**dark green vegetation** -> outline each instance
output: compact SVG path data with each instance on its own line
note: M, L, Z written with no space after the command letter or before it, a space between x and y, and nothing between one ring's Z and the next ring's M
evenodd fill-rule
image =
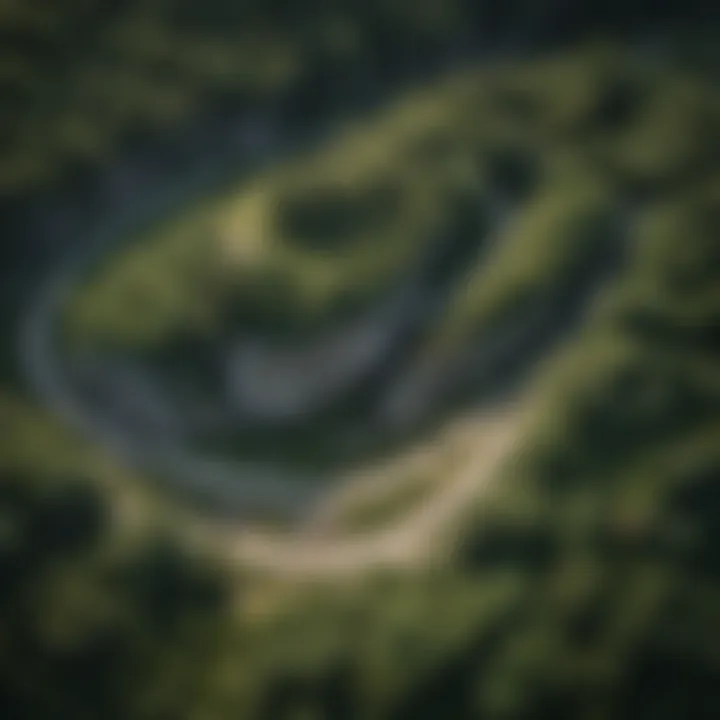
M179 542L173 532L143 518L151 509L147 495L140 506L130 478L19 401L3 394L0 408L3 436L0 442L0 633L3 639L0 651L0 709L6 718L99 718L182 717L190 704L205 693L205 677L196 665L199 658L214 658L228 629L220 619L230 597L228 583L206 559Z
M136 525L135 512L162 513L163 498L149 497L138 482L14 395L0 400L0 716L13 720L81 718L176 720L291 718L419 720L423 718L695 720L720 716L720 650L720 164L716 88L670 69L615 69L608 84L587 77L598 65L563 55L498 81L498 102L507 116L499 129L528 140L535 153L493 141L482 161L464 157L465 136L449 133L458 150L428 141L420 163L466 158L473 173L481 166L525 208L489 266L477 265L482 282L457 284L449 317L428 340L428 355L466 341L468 329L499 322L585 272L586 251L617 236L603 224L606 203L633 216L622 262L578 331L538 368L536 422L490 502L482 501L449 567L417 578L378 578L345 587L266 587L249 574L234 588L228 569L215 567L178 545L179 522L161 540ZM207 2L115 4L114 16L96 11L90 3L3 4L2 26L22 50L7 63L9 78L24 78L6 120L14 149L4 151L3 180L21 200L41 183L110 157L127 133L149 138L149 125L206 105L208 93L224 102L242 102L232 29L242 4ZM381 184L351 195L357 216L337 212L336 197L311 192L309 205L301 187L290 195L282 233L296 237L298 252L324 252L337 231L350 240L384 222L396 199ZM271 65L289 54L304 28L321 28L316 12L290 4L268 27L265 51ZM171 234L168 241L142 247L194 271L208 256ZM201 76L203 42L220 37L219 25L227 28L226 55ZM248 84L290 82L257 62L261 50L247 62ZM388 56L417 11L415 2L386 32ZM445 27L435 12L426 31L456 38L464 21ZM82 121L79 152L59 139L67 125ZM3 336L3 382L17 382L8 340ZM166 64L193 69L177 86ZM130 55L113 61L112 36ZM468 112L467 131L475 132L477 110ZM177 26L159 11L177 7ZM196 77L197 94L184 89L187 77ZM317 212L317 201L329 202L331 213Z
M649 18L642 4L588 2L577 8L559 2L446 0L397 0L390 3L378 0L244 2L179 0L130 0L122 3L99 0L66 0L62 4L47 0L6 0L0 9L0 93L3 99L0 188L16 203L58 185L87 180L89 172L131 147L170 146L186 131L240 109L271 106L301 119L362 105L377 85L394 76L422 75L440 59L466 52L488 52L511 43L536 44L559 38L595 34L615 25L617 29L647 28ZM711 41L691 44L691 54L716 59ZM659 21L671 18L697 2L667 7Z
M211 120L227 111L260 106L276 106L300 118L355 104L381 77L404 72L414 64L420 72L429 59L441 57L470 43L474 16L498 14L459 0L440 4L432 0L392 2L295 2L237 3L220 0L199 4L192 0L132 0L128 2L69 0L61 4L46 0L27 2L7 0L0 10L1 47L0 87L3 97L3 164L0 182L3 189L21 195L108 161L120 149L157 139L156 131L181 131L200 119ZM496 26L508 24L499 17Z
M108 549L107 509L87 481L49 478L39 486L34 477L3 473L1 480L2 543L0 566L0 599L2 636L0 705L6 718L110 718L159 717L159 713L179 717L186 711L188 699L203 693L204 677L195 664L199 658L214 656L223 629L215 620L225 601L220 576L179 550L172 541L152 539L121 555Z

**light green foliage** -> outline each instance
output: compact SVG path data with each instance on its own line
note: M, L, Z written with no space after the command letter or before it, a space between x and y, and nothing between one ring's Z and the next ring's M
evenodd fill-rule
M222 287L218 284L219 270L213 263L213 239L204 216L208 211L198 210L198 216L189 221L174 222L147 237L138 237L132 248L114 261L110 276L105 273L78 290L71 299L67 325L69 336L82 342L95 332L97 344L109 346L151 346L159 340L172 339L172 331L179 328L187 332L203 332L217 322L218 301L221 297Z
M504 227L488 254L481 259L476 270L466 275L461 281L447 311L447 318L433 340L442 349L447 345L464 341L478 331L510 319L518 310L526 310L527 305L550 298L580 271L583 263L598 255L598 245L610 243L614 238L607 236L613 209L612 196L608 189L591 179L570 177L564 183L549 187L534 198Z

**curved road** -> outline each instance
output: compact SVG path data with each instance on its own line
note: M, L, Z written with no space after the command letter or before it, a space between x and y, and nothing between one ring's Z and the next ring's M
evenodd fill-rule
M85 251L70 261L37 293L21 327L19 350L24 370L34 392L54 414L116 455L125 463L140 470L171 477L173 483L200 493L209 493L222 498L225 505L235 509L266 509L305 514L318 504L323 489L316 484L273 472L266 467L203 458L177 447L135 442L105 415L86 402L66 378L58 349L57 334L59 316L67 295L86 269L94 253ZM439 536L450 529L457 517L480 491L488 487L500 463L510 452L517 436L518 422L513 414L483 421L477 425L477 439L470 457L460 470L423 504L393 527L365 536L346 538L314 534L312 521L306 533L296 532L289 536L266 534L235 528L223 540L224 554L243 564L285 576L328 577L382 568L412 568L428 558L438 547ZM106 245L116 237L109 232ZM341 485L334 492L342 493L345 487Z
M222 159L220 167L205 167L192 174L185 185L172 184L159 193L141 193L136 202L108 212L109 218L86 237L68 239L69 244L75 243L73 252L36 291L20 324L18 343L19 361L30 390L53 415L99 444L131 468L168 480L180 487L217 501L230 512L268 510L290 514L301 514L315 502L320 490L317 482L279 472L271 467L204 457L166 443L143 440L139 442L105 413L98 411L68 379L59 348L58 328L65 299L91 266L126 240L131 231L148 219L159 216L196 197L228 172L237 173L232 166L242 161L253 163L258 158L248 157L247 147L237 147L237 131L230 140L235 144ZM293 144L268 139L259 151L265 159L276 155L278 147ZM258 118L250 117L239 128L251 136L257 133Z
M145 432L144 427L124 428L111 413L101 411L72 381L61 356L58 328L66 298L92 265L126 240L128 234L149 216L153 217L178 206L207 186L217 173L211 170L208 176L202 172L195 173L187 185L171 186L158 196L146 193L130 210L128 202L88 237L76 242L77 248L36 292L20 325L19 346L20 364L32 392L58 418L99 444L132 468L159 478L211 501L230 514L269 512L297 518L305 517L324 493L322 483L317 480L282 471L269 464L250 463L210 457L183 448L171 439ZM393 324L405 322L407 313L417 311L418 286L411 277L408 286L389 299ZM496 222L500 225L507 210L499 198L496 207ZM387 336L389 323L375 309L370 320L377 316L383 326L381 336ZM247 125L255 133L257 122L253 118Z
M142 431L130 432L94 404L72 383L61 353L59 338L60 316L68 295L95 261L110 253L144 217L179 205L207 185L207 178L198 172L187 187L175 187L163 197L144 195L131 211L126 207L111 215L108 222L78 244L68 258L36 292L20 326L18 356L31 390L53 415L99 444L132 469L168 480L174 485L215 501L229 513L253 515L267 510L292 517L309 518L308 529L315 528L311 513L322 497L331 504L333 495L347 493L345 484L339 483L329 492L316 481L279 471L271 466L208 458L169 442L143 437ZM396 526L367 537L335 539L310 532L287 538L258 534L234 528L227 547L232 557L240 561L284 573L297 572L313 575L388 566L412 566L427 555L438 533L447 528L476 492L488 485L515 436L516 421L503 417L501 425L486 432L481 425L477 451L455 477L447 479L441 490Z
M224 553L242 565L287 578L310 580L353 576L364 572L382 570L410 570L425 566L429 561L442 560L457 538L454 533L460 529L459 521L465 512L471 510L475 501L489 490L502 464L518 446L522 428L521 411L515 410L475 421L473 425L474 438L469 456L458 471L444 481L439 489L417 508L409 512L393 526L358 536L326 535L315 533L311 523L304 532L287 535L243 529L221 537Z

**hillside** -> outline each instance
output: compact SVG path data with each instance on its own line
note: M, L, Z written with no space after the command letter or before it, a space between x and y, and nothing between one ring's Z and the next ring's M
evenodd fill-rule
M243 454L262 444L274 456L304 447L325 445L337 456L340 431L359 434L364 449L373 432L384 436L423 424L454 398L477 403L527 378L537 357L548 354L578 324L600 290L610 294L642 227L684 189L689 174L698 188L713 182L720 106L710 86L664 64L654 67L629 53L602 46L530 64L508 62L489 70L469 70L414 92L360 124L340 126L331 139L175 215L160 221L83 269L63 301L66 378L82 392L111 392L106 402L123 414L122 400L107 384L116 381L120 393L156 391L156 430ZM136 411L152 433L154 418L141 408Z
M644 5L566 6L482 3L244 3L155 0L141 3L4 3L0 9L0 87L8 98L0 182L11 221L0 293L0 717L142 720L433 720L443 718L505 720L709 720L720 715L720 492L720 104L713 27L634 37ZM244 117L251 141L228 140ZM671 2L654 28L680 13ZM477 39L495 35L494 54Z

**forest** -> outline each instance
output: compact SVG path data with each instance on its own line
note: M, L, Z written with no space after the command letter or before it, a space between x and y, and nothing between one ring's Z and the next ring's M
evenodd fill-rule
M720 715L720 20L710 3L457 0L235 0L6 0L0 3L0 430L0 716L9 720L445 720L666 720L709 720Z

